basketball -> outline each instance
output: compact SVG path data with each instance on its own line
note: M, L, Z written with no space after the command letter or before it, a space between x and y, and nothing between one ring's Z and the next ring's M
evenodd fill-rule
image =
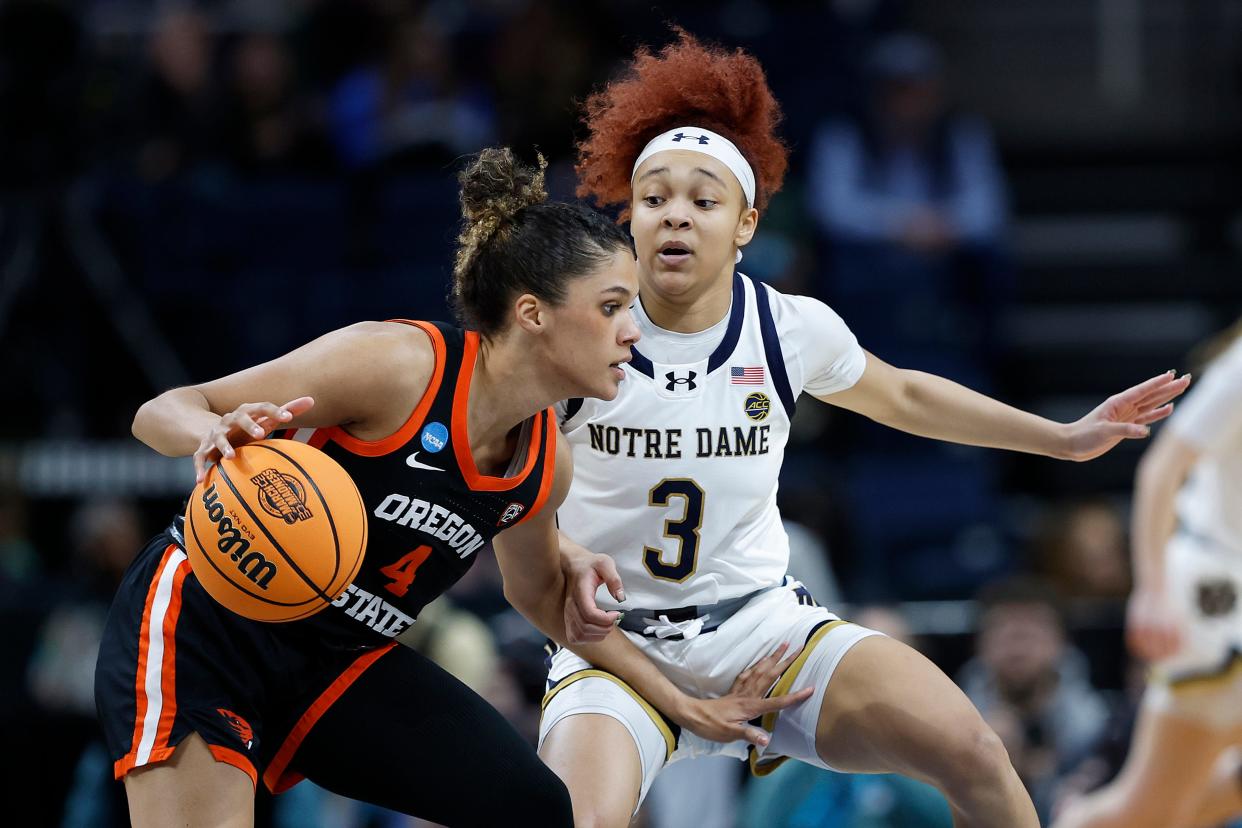
M339 464L319 450L299 442L277 438L236 447L235 456L212 466L191 495L185 514L185 546L195 577L217 602L242 616L259 621L280 622L299 620L322 610L336 599L354 578L362 564L367 540L367 519L361 496L353 480Z

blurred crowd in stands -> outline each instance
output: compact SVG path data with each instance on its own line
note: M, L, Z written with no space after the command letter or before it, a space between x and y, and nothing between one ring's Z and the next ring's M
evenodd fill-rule
M225 374L360 318L446 318L445 293L458 216L454 175L464 155L497 142L549 157L552 197L572 198L576 105L638 45L666 42L669 21L759 56L784 107L793 170L741 266L752 276L832 304L869 350L898 365L929 370L1013 400L1002 321L1017 291L1006 174L986 120L956 106L944 55L932 40L905 30L907 3L873 0L804 3L689 3L657 9L637 2L328 0L171 3L0 0L0 441L125 439L136 406L166 387ZM1123 758L1142 670L1126 658L1121 629L1129 583L1124 490L1058 500L1024 494L1005 458L906 437L820 406L800 406L780 494L794 548L792 569L829 608L846 601L854 619L911 642L955 677L1000 734L1045 819L1061 801L1110 779ZM6 772L7 802L41 790L28 824L125 825L125 803L95 729L92 687L95 651L110 597L130 558L178 507L177 497L125 500L104 492L79 499L33 499L7 478L0 483L0 608L6 621L2 728L22 739L20 768ZM945 802L925 785L900 778L838 776L792 763L764 780L746 780L740 762L667 771L640 817L649 826L872 828L951 825ZM475 688L534 740L544 677L542 639L504 603L494 562L483 555L466 579L414 624L408 641ZM414 822L339 800L307 783L274 800L260 798L260 826L398 826ZM910 615L901 602L972 600L960 625Z

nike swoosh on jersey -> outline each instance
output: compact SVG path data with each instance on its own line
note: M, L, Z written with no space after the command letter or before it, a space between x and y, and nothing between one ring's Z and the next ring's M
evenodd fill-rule
M412 468L435 471L443 471L443 469L431 466L423 463L417 460L418 451L417 451L406 458L406 465Z

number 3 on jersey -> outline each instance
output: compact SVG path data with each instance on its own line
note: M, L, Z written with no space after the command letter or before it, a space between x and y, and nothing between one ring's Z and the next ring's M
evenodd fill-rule
M653 577L680 583L689 578L697 570L697 557L704 507L705 493L694 480L683 478L667 478L652 488L649 494L649 506L668 507L671 498L679 497L685 500L685 511L679 520L665 520L664 537L677 541L678 547L676 558L671 564L663 561L663 549L644 547L644 565Z

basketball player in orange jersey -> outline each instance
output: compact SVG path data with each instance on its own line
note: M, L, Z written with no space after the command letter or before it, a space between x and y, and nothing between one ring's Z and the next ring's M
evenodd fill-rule
M757 62L743 53L707 48L685 33L657 55L642 49L626 72L587 102L587 138L579 148L579 194L624 207L638 254L640 298L633 312L642 335L617 396L566 403L561 428L574 455L575 483L557 515L564 536L613 559L615 570L592 558L616 598L616 572L624 583L626 602L609 601L588 588L569 628L619 626L601 642L558 651L551 660L539 753L567 783L580 825L625 826L660 767L685 756L721 754L747 759L758 774L787 758L848 772L896 772L929 782L945 793L959 826L1029 828L1038 824L1034 809L999 740L960 690L932 663L904 644L836 618L785 575L789 547L776 506L777 479L796 397L802 392L904 431L936 439L1082 461L1101 455L1125 438L1143 438L1190 381L1166 373L1110 398L1077 422L1060 424L1013 408L934 375L892 367L863 350L840 317L817 300L784 295L735 271L741 250L756 233L761 209L781 185L788 152L774 132L780 113ZM797 704L762 719L762 729L703 720L701 699L726 691L743 667L785 645L805 650L771 690L773 696L802 694ZM649 662L624 657L618 638L642 650Z
M1203 348L1211 359L1201 380L1144 455L1137 472L1132 517L1132 549L1135 587L1127 611L1127 639L1134 654L1152 665L1125 765L1110 784L1069 805L1054 823L1055 828L1212 828L1242 814L1242 608L1238 600L1242 585L1242 321Z
M331 333L280 358L210 382L169 391L143 405L133 421L134 435L165 455L193 457L201 481L208 464L277 429L322 449L352 474L367 508L369 541L361 571L336 603L306 620L269 625L237 616L211 600L188 567L179 520L147 546L128 570L110 613L97 667L96 692L100 718L136 826L251 825L255 785L280 792L305 777L341 794L450 825L569 825L572 817L565 787L492 707L428 659L393 642L424 606L461 577L481 547L499 533L542 519L545 543L521 548L502 561L510 598L550 636L563 640L564 585L552 516L569 486L572 468L548 406L569 396L615 396L636 333L629 309L638 289L631 241L614 223L581 206L545 202L542 172L518 166L509 150L487 150L461 176L464 223L454 271L453 295L469 329L409 321L363 322ZM771 658L757 672L780 666Z

